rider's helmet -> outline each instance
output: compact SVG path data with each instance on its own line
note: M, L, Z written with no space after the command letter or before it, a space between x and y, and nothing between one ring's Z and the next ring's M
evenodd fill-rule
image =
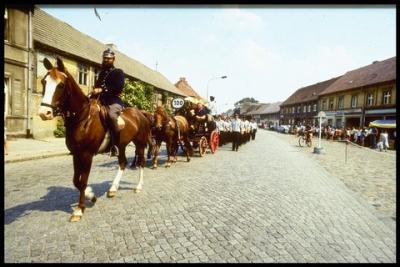
M103 58L115 58L115 53L109 48L108 48L104 51L103 52Z

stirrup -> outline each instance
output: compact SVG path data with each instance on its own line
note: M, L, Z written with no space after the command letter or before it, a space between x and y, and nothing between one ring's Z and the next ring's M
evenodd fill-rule
M117 146L115 145L113 145L110 150L110 157L117 156L118 158L119 154L119 150Z

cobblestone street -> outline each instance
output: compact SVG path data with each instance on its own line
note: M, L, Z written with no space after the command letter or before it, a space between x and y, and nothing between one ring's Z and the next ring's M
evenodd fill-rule
M161 157L160 166L156 171L145 167L143 192L135 194L132 189L138 181L138 171L129 169L123 175L117 197L108 200L106 193L117 171L116 159L101 154L95 157L89 181L98 200L94 206L89 204L81 221L73 224L68 221L72 211L78 200L78 192L72 185L72 156L64 156L5 164L5 220L4 255L6 263L23 262L263 262L283 263L288 262L396 262L396 234L392 217L396 218L395 207L395 153L384 154L348 146L348 162L344 164L344 144L324 142L325 155L314 155L311 148L300 148L294 136L259 130L256 139L239 148L239 152L232 152L229 144L219 149L215 155L209 154L202 158L195 156L188 164L182 156L177 163L168 169L163 167L166 158ZM130 146L127 154L130 162L134 149ZM356 153L361 153L365 163L356 164L360 155Z
M374 208L377 216L394 230L396 219L396 151L391 150L384 152L352 144L347 144L347 161L346 158L346 144L342 142L332 141L321 139L321 147L323 147L323 153L318 155L313 152L314 146L318 146L318 138L314 136L312 148L304 147L300 150L313 159L314 159L330 173L339 179L361 199L367 202ZM276 134L278 137L287 141L294 146L298 146L298 138L293 135L277 134L274 132L268 132L271 134Z

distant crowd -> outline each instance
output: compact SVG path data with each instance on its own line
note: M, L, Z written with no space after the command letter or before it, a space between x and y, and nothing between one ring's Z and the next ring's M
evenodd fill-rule
M372 149L379 149L379 151L388 151L390 144L389 140L393 140L393 148L397 147L396 146L396 129L392 129L388 130L384 128L370 127L358 127L336 128L329 125L322 127L321 137L330 140L347 140L351 142L355 143L363 147L369 147ZM297 136L302 134L306 131L312 132L314 136L319 136L319 127L315 126L303 125L298 126L294 126L287 131L290 132Z

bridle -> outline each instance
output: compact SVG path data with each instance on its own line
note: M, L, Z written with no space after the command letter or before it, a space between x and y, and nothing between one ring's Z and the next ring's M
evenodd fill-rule
M65 77L65 81L58 84L55 90L62 90L62 95L58 98L61 99L61 103L60 103L56 106L49 104L41 102L40 106L43 106L50 107L53 111L54 116L62 116L63 120L68 119L70 120L80 116L78 116L83 110L83 109L87 107L87 105L83 105L78 112L71 112L69 109L69 104L71 96L71 94L70 89L66 88L65 87L65 82L69 77L64 72ZM42 80L43 90L42 96L46 95L45 94L45 81L46 77L51 73L49 71L43 78ZM78 122L82 120L78 120L77 122ZM62 88L58 87L62 86Z

